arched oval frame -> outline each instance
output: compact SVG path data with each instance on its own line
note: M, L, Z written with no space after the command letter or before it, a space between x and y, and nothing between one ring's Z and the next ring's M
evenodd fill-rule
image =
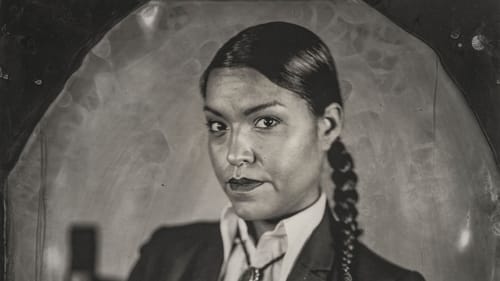
M100 275L124 278L137 257L137 249L158 225L218 218L220 210L227 202L214 177L206 151L206 129L203 124L202 101L198 88L198 79L217 49L232 35L250 25L277 20L298 23L317 33L329 46L336 61L345 104L345 130L343 138L354 158L360 181L359 221L366 234L360 239L386 258L423 273L427 280L493 280L498 232L494 227L500 216L495 210L500 178L487 142L462 96L443 69L435 53L427 46L389 21L367 5L356 1L316 2L220 2L152 1L139 8L114 27L88 54L82 66L67 82L65 88L41 120L8 180L9 216L8 275L19 280L61 280L67 272L73 244L68 244L71 229L90 230L98 241L97 269ZM333 188L326 169L322 183L328 193Z

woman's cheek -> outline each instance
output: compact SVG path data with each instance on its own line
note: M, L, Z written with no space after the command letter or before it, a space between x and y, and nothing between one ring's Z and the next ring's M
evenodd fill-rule
M264 157L264 168L271 177L273 182L279 190L279 186L286 184L286 179L290 176L289 173L290 160L287 156L286 153L282 153L281 150L277 150L271 151Z
M224 169L224 162L226 161L226 157L224 153L224 147L220 145L212 143L210 143L209 146L209 154L212 164L215 173L218 178L223 177Z

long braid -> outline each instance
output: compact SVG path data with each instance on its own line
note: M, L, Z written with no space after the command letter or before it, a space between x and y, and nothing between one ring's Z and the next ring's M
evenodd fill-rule
M328 154L328 160L333 170L331 178L335 186L334 195L334 211L338 218L341 228L339 241L342 245L336 245L342 255L339 261L344 281L352 281L353 279L351 272L352 265L355 252L355 243L358 237L361 233L356 220L358 213L356 206L358 199L358 194L356 190L356 186L358 179L354 169L354 162L351 156L339 138L331 145Z

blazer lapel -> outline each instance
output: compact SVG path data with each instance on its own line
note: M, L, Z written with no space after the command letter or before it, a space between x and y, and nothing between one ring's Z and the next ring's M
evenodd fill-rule
M315 281L336 280L337 271L334 267L334 262L335 256L334 245L339 242L334 241L334 237L340 237L334 233L339 230L329 207L327 207L323 217L319 225L313 232L301 251L291 272L286 281L302 281L306 280L311 281Z

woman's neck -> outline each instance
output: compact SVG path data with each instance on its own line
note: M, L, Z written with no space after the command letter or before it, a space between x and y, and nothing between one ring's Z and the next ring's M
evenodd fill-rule
M264 220L262 221L255 221L247 222L248 228L248 232L255 242L255 244L257 244L260 238L264 233L268 231L272 231L276 226L279 221L280 220Z
M305 207L294 212L275 218L267 220L263 220L247 221L248 231L249 235L253 238L256 244L257 244L260 238L265 232L274 230L275 226L282 220L291 217L296 214L308 208L316 203L320 197L322 193L319 193L316 199L311 203Z

